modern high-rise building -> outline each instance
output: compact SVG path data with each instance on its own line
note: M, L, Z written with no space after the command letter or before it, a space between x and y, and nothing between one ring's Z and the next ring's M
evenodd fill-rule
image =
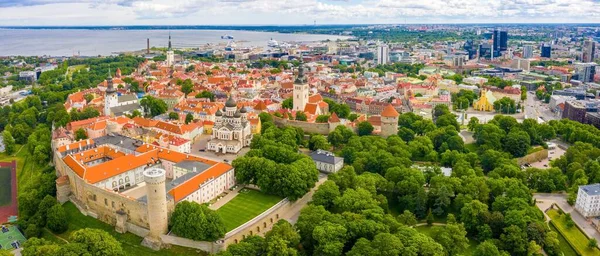
M383 44L382 44L378 46L377 47L377 65L383 65L388 63L389 57L389 48L387 45Z
M491 45L488 43L483 43L479 45L479 51L478 55L480 59L484 58L488 58L488 59L492 57L492 45Z
M497 29L493 31L493 45L494 55L496 56L500 56L500 53L506 51L508 47L508 33L507 31L497 30Z
M523 47L523 51L522 58L526 59L534 57L533 56L533 45L524 45Z
M551 52L552 48L550 44L548 43L543 43L541 46L541 57L544 58L551 58Z
M463 49L467 52L469 59L473 59L475 56L477 52L477 50L474 44L472 39L467 39L463 47Z
M575 72L576 80L578 80L582 82L593 82L596 71L595 69L596 69L597 64L592 62L588 63L579 63L575 64Z
M587 63L592 62L594 61L595 51L595 42L592 40L587 40L585 41L584 42L582 52L582 56L581 61Z

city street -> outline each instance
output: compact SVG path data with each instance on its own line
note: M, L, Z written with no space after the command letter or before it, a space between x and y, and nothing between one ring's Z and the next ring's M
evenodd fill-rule
M534 92L527 92L527 98L525 102L525 114L527 118L535 119L539 121L538 118L542 118L545 122L552 120L556 120L561 118L549 110L548 105L537 99Z

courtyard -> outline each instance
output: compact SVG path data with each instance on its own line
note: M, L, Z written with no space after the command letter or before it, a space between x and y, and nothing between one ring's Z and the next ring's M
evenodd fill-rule
M228 232L249 221L270 208L282 200L280 197L263 193L259 191L245 188L243 187L235 197L215 211L222 219Z
M192 145L190 154L208 159L210 160L230 163L237 158L242 156L246 154L250 149L249 147L245 147L240 150L237 154L229 154L217 153L210 151L206 150L208 142L212 136L205 134L199 136L194 140Z

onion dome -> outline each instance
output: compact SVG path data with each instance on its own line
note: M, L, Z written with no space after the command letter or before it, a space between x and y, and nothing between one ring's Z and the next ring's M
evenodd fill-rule
M237 103L235 101L232 97L231 95L228 100L227 100L225 105L227 106L225 107L237 107Z
M242 107L240 110L240 113L247 113L247 112L246 108Z
M239 110L235 112L234 117L238 118L241 117L241 114Z
M215 114L217 116L222 116L223 114L221 110L219 108Z

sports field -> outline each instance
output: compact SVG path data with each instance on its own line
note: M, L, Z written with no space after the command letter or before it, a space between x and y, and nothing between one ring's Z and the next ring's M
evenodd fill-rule
M0 167L0 206L10 205L12 196L11 169L8 167Z
M21 246L26 240L25 238L17 228L13 226L2 226L0 233L0 249L11 250L16 249L15 246Z
M242 189L237 196L215 211L223 220L227 232L232 230L243 224L267 210L282 200L280 197L263 193L255 190L247 189Z

